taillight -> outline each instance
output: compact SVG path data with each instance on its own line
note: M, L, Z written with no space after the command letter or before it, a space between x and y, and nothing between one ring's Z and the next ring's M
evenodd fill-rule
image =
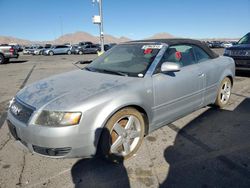
M14 53L14 48L10 48L9 51L10 53Z

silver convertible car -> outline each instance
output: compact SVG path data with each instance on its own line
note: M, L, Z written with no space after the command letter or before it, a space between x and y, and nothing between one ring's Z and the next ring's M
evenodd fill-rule
M198 109L210 104L214 104L222 108L228 103L235 74L235 64L232 58L220 56L214 53L203 43L195 40L185 39L158 39L127 42L117 45L82 69L50 77L32 84L19 91L10 103L7 120L9 129L13 136L32 152L51 157L91 157L98 153L112 160L127 159L135 154L140 146L145 135Z

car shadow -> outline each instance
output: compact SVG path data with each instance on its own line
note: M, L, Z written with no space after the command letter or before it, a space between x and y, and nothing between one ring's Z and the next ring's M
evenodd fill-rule
M25 63L29 61L27 60L11 60L7 63L9 64L10 63L12 64L15 63L13 64L18 63Z
M232 111L211 108L193 120L182 129L180 129L173 124L168 125L170 128L178 133L173 146L166 148L164 155L165 159L169 165L169 170L166 178L159 187L200 187L204 188L209 187L250 187L250 112L250 98L246 98Z
M123 163L123 158L119 159L120 163L116 163L110 162L99 155L97 155L90 159L84 159L80 160L74 164L71 170L71 174L73 183L75 184L75 188L90 188L94 187L103 188L115 188L117 187L126 188L130 187L128 175ZM97 129L95 134L95 138L94 145L97 147L99 139L99 135L101 134L110 135L107 129L103 128L104 129ZM110 139L110 136L109 137L108 139ZM109 148L105 148L108 149L109 151Z

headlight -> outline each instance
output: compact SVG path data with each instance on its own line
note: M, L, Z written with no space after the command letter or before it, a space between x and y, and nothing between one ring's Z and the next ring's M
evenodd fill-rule
M250 50L246 50L246 54L245 52L246 56L250 56Z
M35 122L35 124L39 125L50 126L58 127L59 126L67 126L79 124L81 117L81 112L67 112L49 111L42 111L38 117Z

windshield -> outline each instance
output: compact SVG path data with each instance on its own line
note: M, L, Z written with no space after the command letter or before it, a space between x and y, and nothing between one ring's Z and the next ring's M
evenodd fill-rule
M103 72L103 73L124 75L138 77L143 77L151 64L162 47L162 45L158 45L137 43L138 44L121 44L114 47L103 55L93 61L86 69L90 71Z
M238 44L250 44L250 33L247 34L239 40Z

